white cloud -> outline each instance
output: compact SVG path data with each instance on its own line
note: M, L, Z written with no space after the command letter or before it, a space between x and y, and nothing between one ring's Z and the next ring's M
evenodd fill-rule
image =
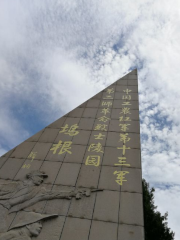
M176 0L172 3L164 0L154 1L150 0L125 1L121 0L89 1L56 1L48 0L40 1L34 0L25 3L19 0L15 0L10 3L5 1L1 1L0 16L0 103L1 114L0 127L1 139L0 144L4 149L4 144L11 148L27 137L31 129L27 130L22 121L27 113L26 105L30 106L31 116L37 115L44 125L54 120L81 103L128 72L130 68L138 67L140 99L142 144L143 176L154 185L162 188L166 185L171 185L168 190L158 190L158 204L164 212L168 209L170 217L169 222L172 228L178 235L179 229L175 221L178 221L180 214L171 207L172 201L165 201L159 196L168 193L176 205L175 194L179 195L179 180L180 142L179 138L180 128L180 92L180 73L179 69L180 55L180 16L179 12L180 2ZM19 106L18 114L13 110L13 106Z

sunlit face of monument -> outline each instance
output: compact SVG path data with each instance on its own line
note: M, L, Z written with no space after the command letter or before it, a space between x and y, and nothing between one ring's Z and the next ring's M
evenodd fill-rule
M137 71L134 70L82 104L19 145L0 158L0 240L24 240L47 239L70 240L74 239L105 240L132 239L144 240L144 233L141 164L140 132ZM48 219L46 223L41 223L44 219ZM54 213L54 215L42 214L43 213ZM58 219L49 219L56 216Z

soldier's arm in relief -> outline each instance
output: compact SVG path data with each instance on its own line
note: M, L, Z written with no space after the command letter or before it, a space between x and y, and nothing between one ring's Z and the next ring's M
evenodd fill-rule
M77 199L81 199L83 195L84 196L89 197L91 194L91 192L102 191L104 190L100 189L86 189L84 190L78 189L71 191L66 191L68 192L62 191L56 191L46 190L45 188L41 188L41 191L33 198L20 204L15 206L10 209L10 213L19 211L33 205L34 204L40 201L46 200L59 199L66 199L70 200L73 196L74 197Z

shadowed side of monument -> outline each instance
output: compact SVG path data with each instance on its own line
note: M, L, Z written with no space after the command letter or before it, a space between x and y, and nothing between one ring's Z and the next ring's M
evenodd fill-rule
M57 215L57 217L48 219L43 222L42 231L35 239L40 240L47 239L56 240L126 240L144 240L142 193L142 176L141 169L139 112L138 91L137 70L134 70L61 118L51 124L0 158L0 219L4 219L0 225L0 230L2 234L12 231L11 227L18 224L20 216L25 212L30 214L35 213L49 215Z

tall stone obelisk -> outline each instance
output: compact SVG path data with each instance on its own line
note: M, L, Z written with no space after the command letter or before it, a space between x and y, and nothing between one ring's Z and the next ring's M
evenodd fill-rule
M41 240L144 240L142 193L142 181L140 147L140 132L139 113L138 92L137 69L129 73L81 105L48 126L0 158L0 236L9 236L17 233L21 229L24 234L31 232L30 238ZM42 224L41 229L37 230L40 219ZM36 235L31 234L33 228L36 229Z

